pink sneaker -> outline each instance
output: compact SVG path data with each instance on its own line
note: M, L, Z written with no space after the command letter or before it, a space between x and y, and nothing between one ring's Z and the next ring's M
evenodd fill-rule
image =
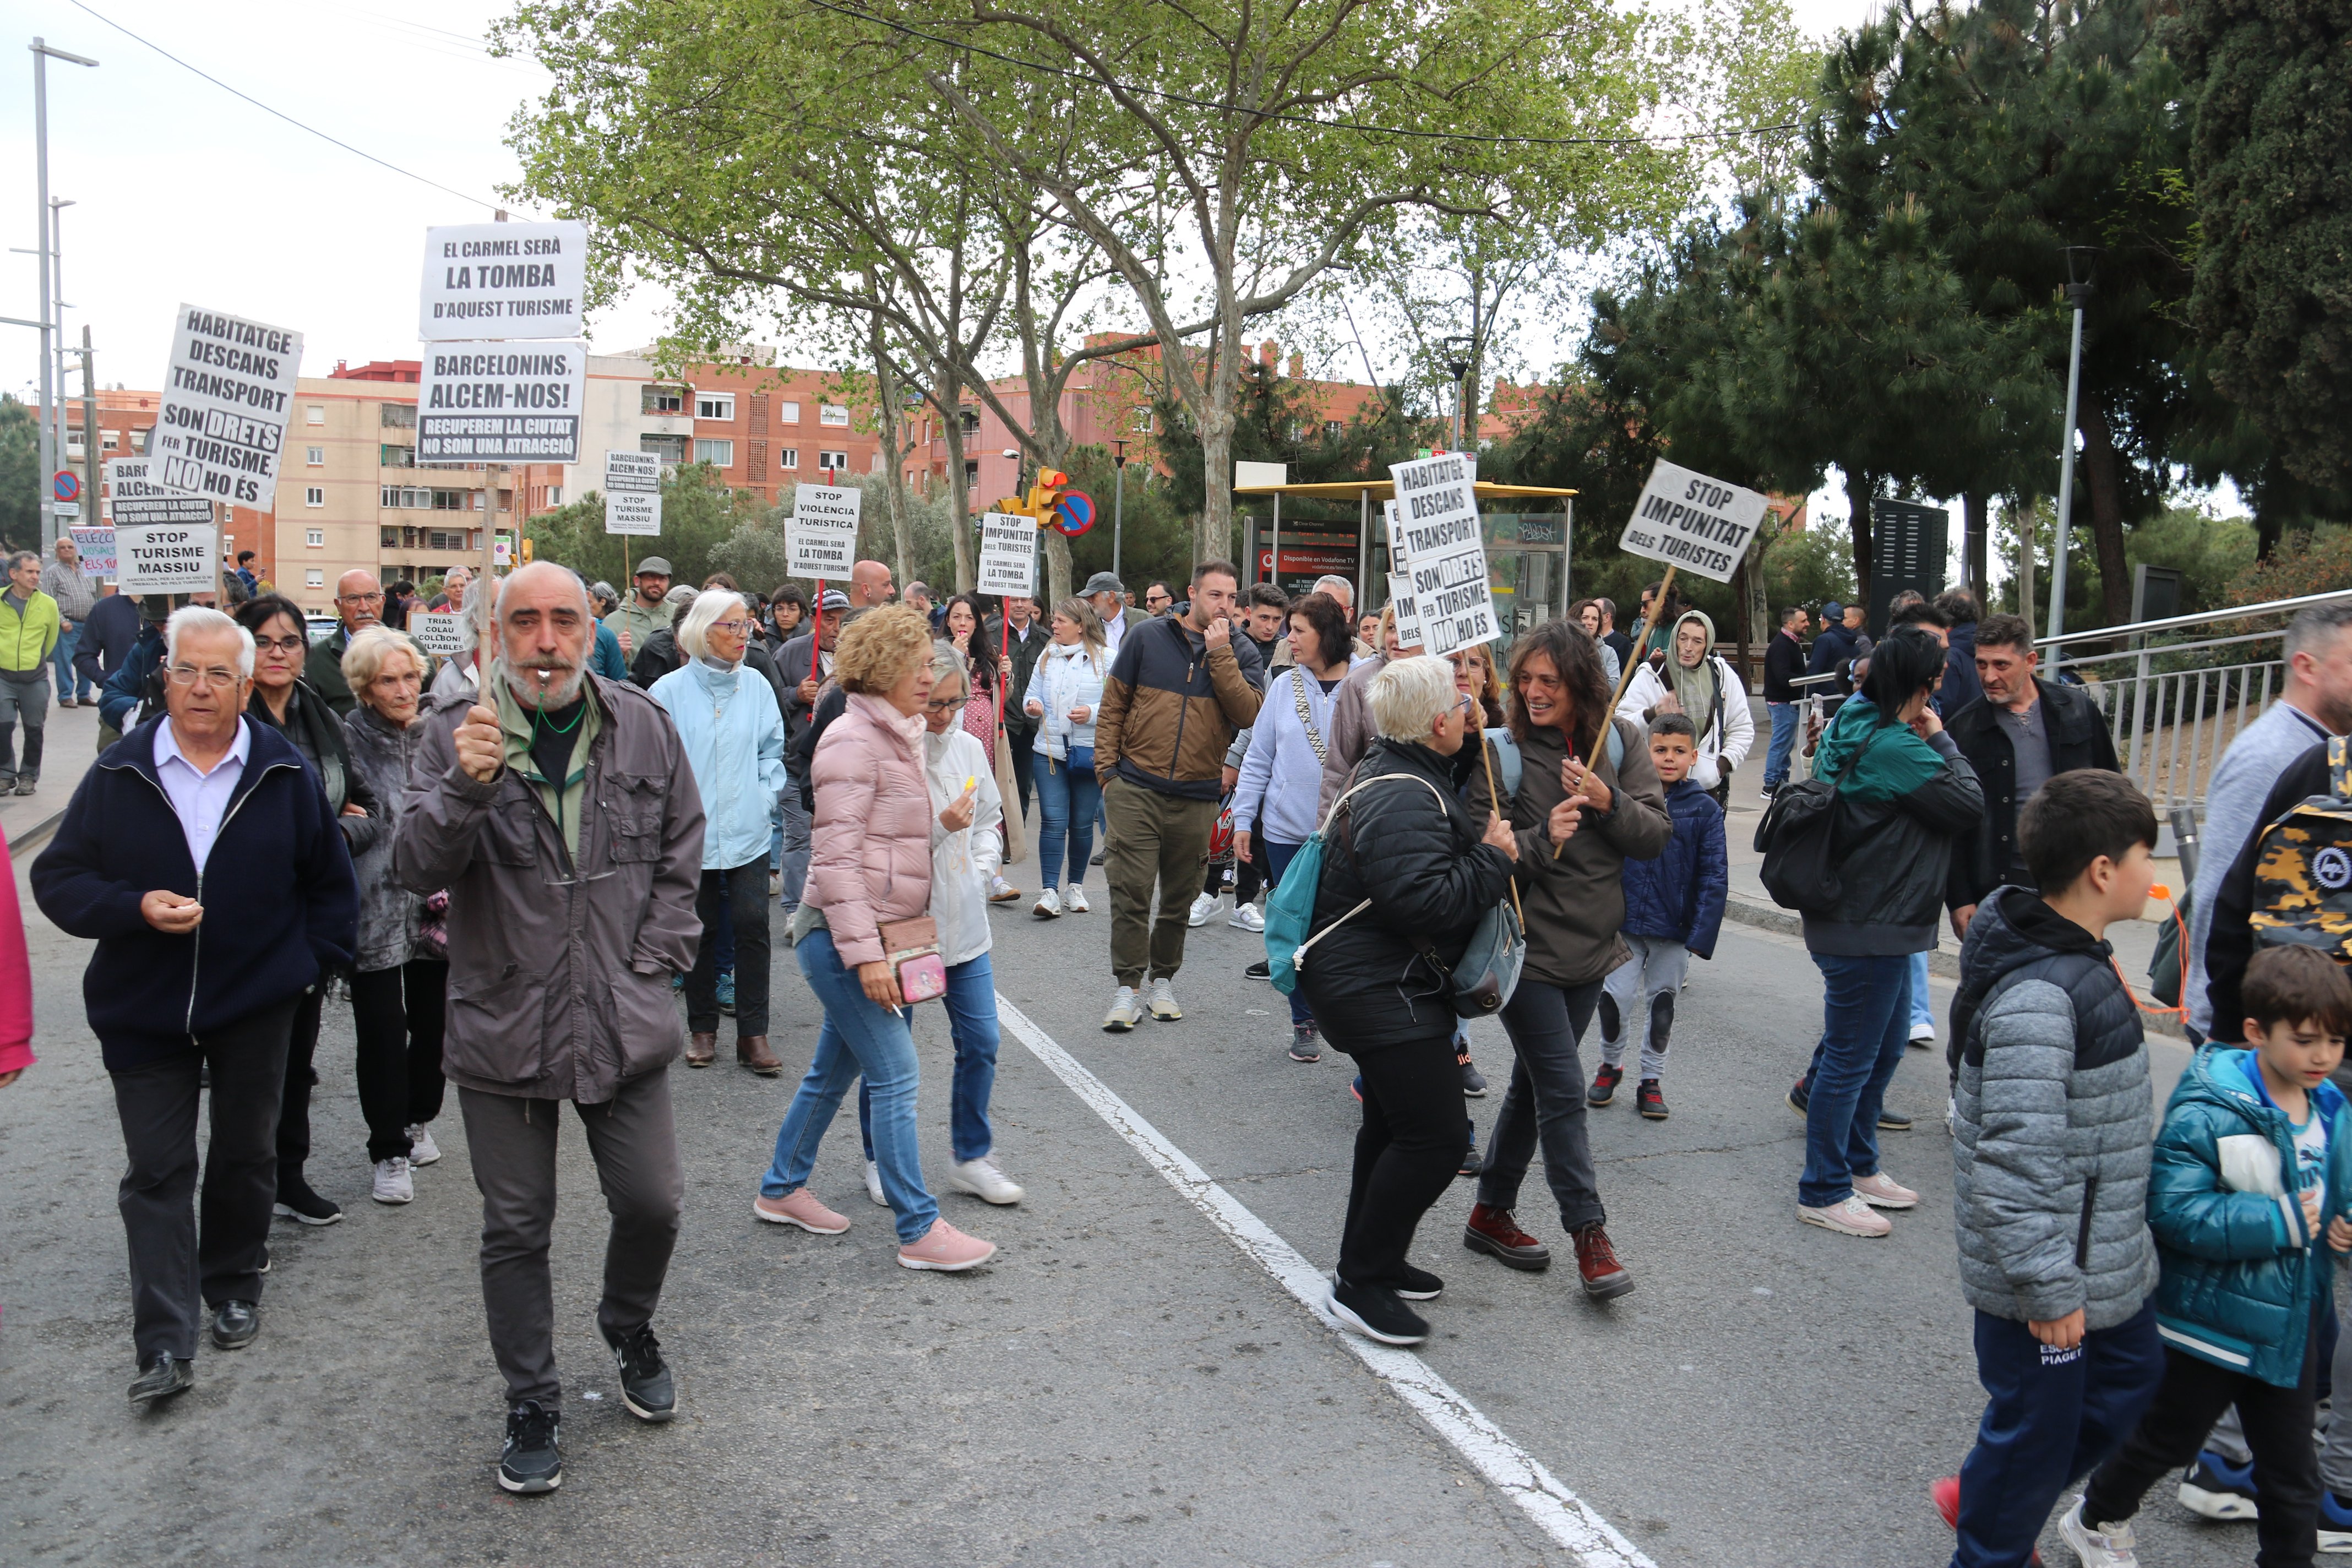
M1852 1184L1854 1193L1874 1207L1887 1209L1909 1209L1916 1206L1919 1201L1919 1194L1895 1183L1882 1172L1864 1177L1854 1178Z
M1891 1223L1876 1213L1859 1194L1852 1194L1835 1205L1822 1206L1798 1205L1798 1216L1801 1222L1821 1226L1843 1235L1865 1237L1885 1237L1892 1231Z
M943 1219L937 1219L926 1235L915 1242L899 1247L897 1258L900 1265L910 1269L951 1272L967 1270L988 1261L998 1251L996 1245L962 1233Z
M753 1205L756 1217L770 1224L795 1226L817 1235L835 1235L847 1231L850 1224L846 1217L826 1207L803 1186L778 1199L762 1195L756 1198Z

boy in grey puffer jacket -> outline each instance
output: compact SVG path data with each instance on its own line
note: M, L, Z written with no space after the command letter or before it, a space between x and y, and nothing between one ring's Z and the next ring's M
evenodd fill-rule
M2084 769L2053 778L2021 814L2021 847L2045 895L2011 886L1987 897L1968 931L1951 1021L1956 1223L1963 1291L1976 1314L1975 1350L1990 1403L1960 1476L1937 1484L1936 1502L1959 1532L1954 1565L2025 1564L2059 1495L2126 1438L2162 1379L2163 1356L2150 1301L2158 1265L2145 1211L2154 1132L2147 1058L2136 1005L2112 965L2105 928L2140 912L2151 884L2157 823L2148 800L2121 775Z

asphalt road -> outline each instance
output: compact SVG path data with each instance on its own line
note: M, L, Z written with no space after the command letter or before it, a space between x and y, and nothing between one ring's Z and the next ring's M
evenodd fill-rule
M79 1005L85 945L48 929L27 903L44 1059L0 1106L0 1562L74 1563L1355 1564L1570 1563L1578 1562L1009 1030L994 1100L1000 1162L1030 1193L1017 1210L943 1197L949 1217L1004 1247L990 1269L957 1278L895 1268L887 1215L864 1198L848 1118L825 1144L814 1185L855 1227L831 1239L756 1225L748 1209L793 1080L673 1069L688 1182L686 1228L656 1326L681 1380L681 1419L648 1429L625 1416L592 1320L604 1232L591 1164L567 1128L555 1260L567 1468L559 1495L516 1500L492 1484L502 1405L484 1336L473 1260L478 1211L455 1102L436 1129L447 1158L417 1174L417 1202L392 1210L370 1203L347 1009L331 1009L320 1049L312 1179L350 1217L322 1231L277 1225L261 1338L245 1352L200 1357L198 1388L156 1416L131 1414L128 1290L112 1188L121 1155L110 1094ZM1802 1123L1780 1101L1819 1028L1819 980L1795 942L1729 926L1716 962L1694 966L1666 1081L1673 1119L1645 1124L1625 1100L1592 1120L1612 1230L1638 1289L1607 1307L1584 1301L1570 1266L1522 1276L1460 1248L1471 1184L1458 1183L1426 1222L1414 1260L1446 1276L1425 1363L1660 1568L1942 1563L1950 1544L1925 1494L1963 1456L1981 1406L1955 1272L1939 1058L1915 1052L1891 1098L1921 1121L1888 1142L1887 1169L1927 1196L1885 1241L1843 1239L1793 1219ZM1257 940L1218 921L1196 932L1179 986L1187 1018L1107 1037L1107 914L1045 921L999 911L997 967L1003 997L1276 1236L1323 1269L1334 1259L1355 1113L1344 1058L1291 1064L1281 997L1239 974ZM2249 1561L2252 1527L2206 1525L2173 1503L2166 1486L2141 1517L2145 1561L2169 1568ZM930 1007L919 1016L927 1169L946 1169L946 1026ZM795 1070L806 1062L819 1015L783 949L774 1045ZM1500 1089L1509 1053L1498 1025L1475 1026L1476 1058ZM1520 1218L1568 1256L1534 1179ZM1483 1144L1496 1099L1471 1101Z

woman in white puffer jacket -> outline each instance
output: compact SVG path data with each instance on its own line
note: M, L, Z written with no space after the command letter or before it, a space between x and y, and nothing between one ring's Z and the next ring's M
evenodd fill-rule
M1666 655L1654 655L1636 670L1615 710L1616 716L1645 728L1651 716L1659 711L1683 711L1698 731L1697 758L1689 777L1722 802L1727 792L1727 781L1753 746L1754 724L1746 685L1725 658L1711 653L1717 634L1710 617L1692 609L1676 620Z
M1097 616L1084 600L1072 596L1056 607L1051 622L1051 641L1039 656L1022 697L1024 710L1036 724L1034 749L1045 763L1032 772L1039 806L1039 857L1043 890L1032 912L1044 919L1089 910L1082 889L1101 795L1093 766L1096 723L1109 661ZM1066 888L1059 880L1066 846L1068 879Z

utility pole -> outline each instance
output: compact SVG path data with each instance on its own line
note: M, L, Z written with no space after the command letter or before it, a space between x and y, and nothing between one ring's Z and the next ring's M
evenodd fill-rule
M43 236L47 247L46 264L51 270L54 319L53 344L56 405L43 414L54 426L53 443L61 467L69 467L70 421L65 405L69 395L67 363L70 353L65 333L64 314L68 303L63 298L62 273L62 209L77 203L69 199L52 197L49 203L49 226ZM45 474L43 481L47 486L49 478Z
M36 37L29 47L34 58L37 171L37 233L42 252L40 270L41 395L44 405L39 423L40 475L43 546L45 552L55 540L57 524L51 484L57 463L57 442L50 422L52 399L61 392L52 373L56 348L50 242L52 214L49 197L46 85L46 62L50 57L88 68L97 68L99 61L47 46L43 38Z
M1126 460L1125 449L1128 441L1116 439L1112 443L1114 447L1115 481L1114 557L1112 568L1113 577L1119 577L1123 535L1123 472Z
M1445 355L1444 364L1454 382L1456 395L1453 425L1453 449L1458 452L1463 451L1466 377L1471 368L1474 340L1456 336L1443 340L1442 351Z
M97 518L100 482L102 473L97 429L94 360L89 326L85 324L81 331L81 346L79 352L82 366L84 457L83 474L83 519L93 523Z
M2074 310L2068 385L2062 445L2062 468L2058 496L2048 636L2054 638L2063 633L2073 480L2085 308L2094 287L2087 278L2078 282L2074 277L2078 252L2087 258L2096 253L2096 247L2064 247L2068 272L2067 295ZM2054 648L2051 661L2053 668L2063 656Z

